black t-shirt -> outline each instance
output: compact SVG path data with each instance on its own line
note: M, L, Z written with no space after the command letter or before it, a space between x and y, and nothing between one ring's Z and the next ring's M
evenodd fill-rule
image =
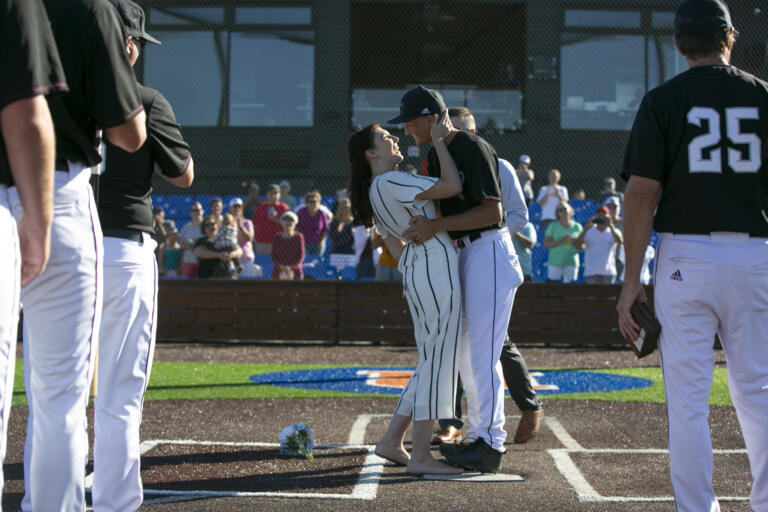
M483 200L488 199L501 200L501 194L499 182L498 157L493 147L483 139L475 135L463 131L456 134L448 146L448 150L455 162L462 180L463 192L457 196L439 201L441 215L445 217L462 213L475 207ZM440 177L441 169L436 152L433 147L428 154L428 174L433 177ZM448 233L454 240L471 234L498 228L502 226L501 222L490 226L467 231L452 231Z
M98 151L97 129L114 127L124 123L140 113L142 108L135 77L125 52L125 38L122 24L114 7L109 2L101 0L44 0L71 93L49 102L56 132L57 158L78 162L91 166L101 161Z
M217 258L204 259L198 257L198 278L232 278L236 273L231 266L229 261L225 261ZM235 248L221 249L217 249L206 237L201 237L194 243L194 248L201 247L211 251L224 252L231 252Z
M46 12L39 0L0 0L0 79L0 111L11 103L40 94L53 95L65 93L68 88ZM0 184L9 185L13 183L3 139L0 135Z
M137 152L129 153L106 141L106 172L98 178L98 210L102 228L139 230L149 233L153 233L151 196L152 190L151 181L156 164L163 175L172 178L180 176L187 170L190 159L189 147L182 137L181 128L177 123L171 107L162 94L154 89L139 84L139 90L147 119L147 141Z
M754 236L768 237L768 222L761 213L768 203L768 84L732 66L717 65L694 67L647 93L641 104L631 133L624 160L622 178L634 175L661 181L663 193L655 216L654 227L656 231L683 234L706 234L718 231L746 232Z

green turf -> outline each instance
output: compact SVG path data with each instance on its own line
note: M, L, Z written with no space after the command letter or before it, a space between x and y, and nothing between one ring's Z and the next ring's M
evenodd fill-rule
M250 375L294 370L339 367L330 365L291 365L154 362L146 400L226 399L267 398L312 398L357 397L395 398L395 395L365 394L319 390L306 390L254 384L248 380ZM660 403L664 402L663 382L659 367L646 368L628 368L589 370L643 378L655 382L652 386L640 389L608 392L547 395L548 399L570 399ZM716 367L710 405L732 405L728 391L726 370ZM21 361L17 361L14 389L13 405L26 405Z

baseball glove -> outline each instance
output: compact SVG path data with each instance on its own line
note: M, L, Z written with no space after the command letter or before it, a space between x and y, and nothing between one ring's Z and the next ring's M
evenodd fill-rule
M651 354L656 349L661 330L661 326L657 319L651 311L646 302L638 302L633 305L631 309L631 314L636 323L640 326L641 329L638 337L629 344L639 359Z

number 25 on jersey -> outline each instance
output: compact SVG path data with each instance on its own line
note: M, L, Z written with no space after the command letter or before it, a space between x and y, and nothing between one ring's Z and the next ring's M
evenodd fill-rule
M721 154L723 143L720 128L720 115L715 109L708 107L694 107L688 112L687 119L689 123L701 127L703 121L707 121L708 132L693 138L688 146L690 173L722 173ZM732 107L725 109L726 121L726 137L732 144L747 145L746 155L736 148L727 148L727 158L728 166L736 173L757 173L761 166L761 141L757 134L751 133L742 133L740 120L760 120L757 107ZM722 146L710 151L707 159L704 154L704 150L713 146Z

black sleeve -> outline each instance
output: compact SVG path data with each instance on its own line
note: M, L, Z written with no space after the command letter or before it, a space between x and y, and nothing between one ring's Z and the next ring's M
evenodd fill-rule
M189 165L190 157L189 146L182 136L181 129L175 118L172 108L164 96L155 90L154 98L151 108L148 113L148 136L150 144L150 151L154 160L159 167L163 175L172 178L180 176L186 171Z
M501 193L498 178L498 158L494 151L488 144L467 144L461 155L460 162L457 166L459 171L463 172L465 176L464 193L468 200L478 203L486 199L501 200Z
M628 180L630 175L635 175L656 180L662 181L665 167L666 149L666 138L658 116L654 110L651 96L647 93L642 101L636 116L628 142L622 168L622 178Z
M114 7L107 2L102 2L94 13L95 23L89 44L88 53L89 65L86 72L85 83L89 114L101 128L110 128L125 123L143 110L135 76L129 62L125 49L125 38L122 24Z
M40 0L0 0L0 67L2 77L0 81L0 110L11 102L41 94L65 93L68 89L64 73L46 12Z

